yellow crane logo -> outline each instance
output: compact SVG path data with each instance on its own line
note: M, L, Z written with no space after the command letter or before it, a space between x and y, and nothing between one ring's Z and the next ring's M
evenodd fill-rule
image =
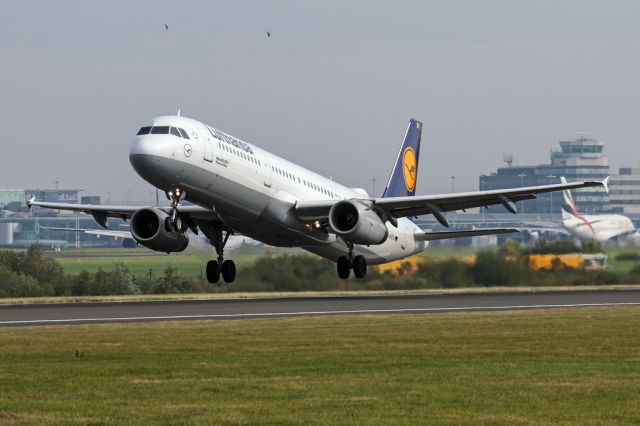
M403 168L403 174L406 187L409 192L413 192L415 188L417 175L417 165L415 151L410 146L404 150L402 162Z

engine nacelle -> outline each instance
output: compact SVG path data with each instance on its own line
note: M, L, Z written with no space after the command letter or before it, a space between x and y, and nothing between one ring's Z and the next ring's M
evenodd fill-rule
M130 230L133 237L138 243L153 250L167 253L174 252L182 252L188 245L189 239L186 234L177 232L173 230L167 231L165 227L165 222L169 215L158 209L154 208L145 208L135 211L131 218Z
M384 223L376 213L357 201L349 200L345 200L334 204L329 213L329 224L336 234L356 244L373 245L382 244L386 239L388 235L388 230Z

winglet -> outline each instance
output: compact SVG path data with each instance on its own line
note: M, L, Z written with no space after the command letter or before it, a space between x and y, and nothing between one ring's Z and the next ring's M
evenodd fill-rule
M33 197L26 202L26 203L29 210L30 211L31 211L32 205L35 200L35 197Z
M609 188L608 183L609 185L609 180L610 176L608 176L601 182L604 187L606 192L609 193Z

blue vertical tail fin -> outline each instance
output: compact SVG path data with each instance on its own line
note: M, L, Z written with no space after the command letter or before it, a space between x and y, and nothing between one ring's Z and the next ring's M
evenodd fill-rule
M417 182L418 166L422 127L422 123L413 119L411 119L393 169L382 197L385 198L391 197L414 196Z

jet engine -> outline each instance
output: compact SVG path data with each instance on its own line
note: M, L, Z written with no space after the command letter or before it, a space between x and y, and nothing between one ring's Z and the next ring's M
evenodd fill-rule
M388 230L384 223L376 213L357 201L349 200L344 200L333 205L329 213L329 224L335 233L347 240L356 244L371 245L382 244L386 239L388 235Z
M169 215L156 208L145 208L135 211L131 218L130 230L132 235L137 242L142 245L153 250L167 253L174 252L181 252L188 246L189 240L188 236L184 233L180 233L173 230L167 231L165 223Z

